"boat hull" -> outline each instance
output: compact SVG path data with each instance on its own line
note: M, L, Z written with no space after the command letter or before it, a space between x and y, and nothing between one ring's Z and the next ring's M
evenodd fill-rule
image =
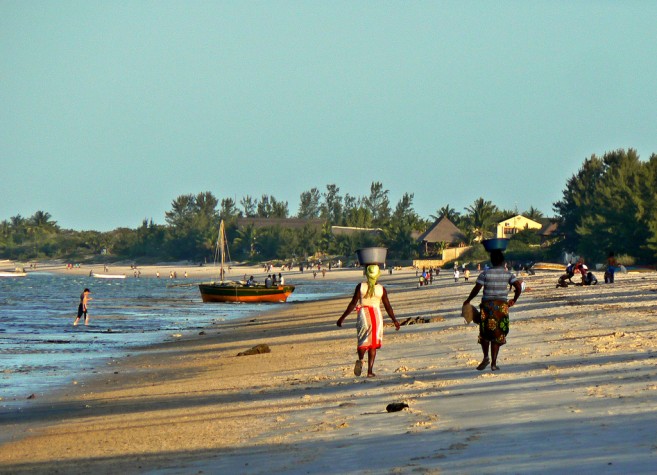
M95 278L104 279L124 279L127 277L123 274L94 274L90 275Z
M203 302L236 302L249 303L272 302L285 302L295 289L294 285L282 285L270 287L260 286L254 286L234 285L215 283L199 284L199 288Z
M8 278L25 277L27 274L24 272L4 271L0 271L0 277L3 278Z

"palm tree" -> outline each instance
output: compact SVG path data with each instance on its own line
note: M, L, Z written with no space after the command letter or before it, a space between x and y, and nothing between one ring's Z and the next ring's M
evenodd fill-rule
M448 204L437 210L436 215L431 215L431 218L435 221L442 217L446 217L450 221L456 225L460 219L460 214L453 208L451 208L449 204Z
M22 244L24 240L27 233L27 220L19 214L10 218L10 233L11 239L14 244Z
M443 241L438 242L436 245L436 252L438 253L438 257L442 260L444 252L448 247L448 246L447 242L443 240Z
M54 233L58 229L56 222L52 221L50 213L42 211L38 211L26 221L26 229L28 234L32 234L34 241L34 249L35 257L38 257L38 251L39 239L42 235Z
M544 216L544 214L539 210L531 206L528 211L524 212L524 216L535 221L537 221L541 220Z
M58 228L55 221L51 220L52 216L48 212L40 211L36 211L32 217L28 219L32 225L37 227L45 231L55 230Z
M476 240L480 241L492 235L493 234L492 229L494 225L494 219L499 210L491 201L486 201L480 197L470 206L465 209L469 214L467 216L471 229L476 235Z
M245 227L237 230L237 236L232 243L239 248L241 252L248 254L249 258L253 258L256 253L256 244L258 236L257 229L253 225L249 225Z

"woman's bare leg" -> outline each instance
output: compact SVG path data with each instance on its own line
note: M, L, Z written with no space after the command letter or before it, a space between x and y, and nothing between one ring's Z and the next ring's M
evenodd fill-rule
M481 344L483 354L483 358L481 362L477 367L476 369L480 371L486 368L488 365L490 361L488 356L489 354L489 342L485 340L482 340L480 344Z
M373 372L373 368L376 355L376 348L370 348L368 351L368 372L367 377L372 377L376 376Z
M499 368L496 363L500 348L500 345L494 342L491 342L491 358L492 356L491 369L494 371L498 370Z

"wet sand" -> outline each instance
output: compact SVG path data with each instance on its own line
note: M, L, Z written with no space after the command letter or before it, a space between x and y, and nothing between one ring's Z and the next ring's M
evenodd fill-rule
M511 332L498 360L500 371L475 370L481 359L476 326L463 324L459 308L472 286L444 274L431 286L417 288L414 270L382 275L398 319L433 316L434 322L403 327L398 333L388 326L375 366L376 378L355 377L355 315L350 316L341 330L334 324L348 303L349 296L325 301L272 306L265 314L242 322L227 322L190 339L150 347L135 355L112 362L95 379L36 400L19 413L1 414L5 442L0 446L0 472L5 473L351 473L653 473L657 463L657 350L657 273L620 274L612 286L554 288L558 273L546 272L526 277L527 289L511 313ZM264 342L272 352L244 357L236 354ZM326 278L359 280L359 270L327 273ZM385 406L392 402L406 402L409 408L388 414Z

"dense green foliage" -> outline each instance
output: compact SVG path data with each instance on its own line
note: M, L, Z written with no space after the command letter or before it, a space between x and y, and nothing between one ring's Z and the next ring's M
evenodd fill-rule
M657 254L657 156L653 154L647 162L640 161L635 150L619 150L608 153L601 158L594 155L587 159L579 171L568 180L562 199L553 205L560 219L560 230L564 234L563 249L577 253L591 260L601 261L611 252L632 257L643 263L653 263Z
M251 225L238 228L237 217L290 218L288 203L264 194L258 199L246 195L237 204L231 197L219 200L211 192L183 195L174 199L164 217L166 224L158 225L146 219L138 229L120 228L108 232L61 230L48 212L38 211L31 217L14 216L0 223L0 258L26 261L47 258L58 258L73 261L131 260L140 263L174 260L213 261L219 220L225 219L231 258L236 261L260 262L270 260L302 261L317 255L352 256L359 247L381 245L388 247L390 259L410 259L418 257L421 249L413 236L424 231L438 218L445 216L461 229L469 244L494 235L496 223L521 212L517 210L502 210L480 196L460 213L446 204L426 221L413 210L414 195L406 193L392 208L388 192L380 182L372 182L368 196L341 195L339 187L330 183L322 193L317 187L301 193L296 218L322 220L323 226L310 225L294 228L277 226L257 227ZM564 251L575 252L589 259L600 261L611 251L637 263L654 263L657 251L657 156L653 155L648 162L640 161L635 150L610 152L601 158L593 156L585 161L578 173L568 180L561 200L553 205L560 230L547 246L534 231L523 231L514 236L509 251L511 257L521 260L556 259ZM380 229L376 232L355 231L349 234L332 234L331 226ZM523 215L536 221L544 221L544 215L531 206ZM479 256L473 247L471 260L485 260L485 253Z

